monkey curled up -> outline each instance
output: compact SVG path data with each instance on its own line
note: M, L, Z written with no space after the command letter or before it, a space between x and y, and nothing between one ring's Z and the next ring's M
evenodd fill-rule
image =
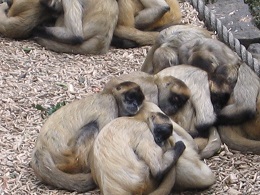
M108 123L119 116L128 116L135 115L142 106L144 96L139 86L135 83L127 81L128 82L116 82L112 81L107 83L107 84L102 92L95 94L91 94L81 100L77 100L61 108L51 115L44 124L38 136L36 144L32 154L31 165L37 177L43 182L62 189L66 189L72 191L84 192L95 188L96 186L90 173L88 154L95 138L101 129Z

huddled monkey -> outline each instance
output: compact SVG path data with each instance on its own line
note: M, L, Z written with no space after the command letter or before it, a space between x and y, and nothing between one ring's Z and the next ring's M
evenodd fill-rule
M182 16L181 10L179 5L178 0L118 0L119 9L119 13L118 22L114 32L113 40L111 45L119 48L128 48L154 44L155 40L158 35L160 30L171 25L179 24L181 20Z
M210 85L209 85L207 72L204 71L198 68L187 65L177 65L164 69L155 75L159 77L172 76L183 81L189 88L191 94L190 98L180 110L176 113L164 112L168 115L177 123L187 131L194 137L196 142L199 147L201 158L208 158L215 154L219 150L221 146L221 141L217 130L214 126L217 118L213 105L211 101ZM207 144L205 146L205 140ZM206 139L201 139L201 137L204 138Z
M94 94L90 94L83 99L75 101L62 107L50 116L44 124L39 135L34 149L32 155L31 165L37 177L43 182L59 188L74 191L82 192L94 189L96 186L90 173L88 155L89 152L94 140L99 132L107 123L120 116L128 116L135 115L140 109L144 100L144 96L139 86L135 83L129 81L123 82L109 81L102 92Z
M238 71L238 78L232 94L229 100L228 105L223 108L218 115L219 134L220 134L222 141L232 149L238 150L242 152L251 152L256 154L260 154L260 89L260 80L258 76L251 70L249 66L244 63L242 63Z
M91 173L95 181L99 187L102 194L106 195L113 194L117 195L132 194L148 194L155 190L160 182L170 169L174 166L186 147L182 141L177 142L174 144L169 144L169 138L172 134L173 128L171 121L166 115L160 112L153 112L150 103L144 103L144 106L138 114L132 117L121 117L112 121L103 128L95 140L90 155L90 161Z
M241 63L240 57L225 44L217 39L201 38L197 38L192 40L188 41L181 46L178 51L180 63L193 65L202 69L209 73L209 75L217 75L219 74L224 76L233 88L237 80L238 69Z
M158 105L162 110L164 112L171 117L185 129L176 127L174 128L183 134L181 135L192 143L194 142L192 137L185 131L187 131L193 135L197 132L194 127L194 121L196 117L194 114L195 113L193 104L190 98L192 95L190 88L180 79L169 75L163 76L159 75L151 75L144 72L136 71L131 73L122 75L113 79L120 79L120 81L125 81L130 80L138 84L141 88L144 93L146 100L150 101ZM199 155L203 158L208 158L215 154L219 150L221 145L221 141L217 131L214 127L209 130L209 139L195 138L197 145L193 143L193 149L198 150L199 148ZM189 83L189 87L194 88L193 93L197 97L193 100L195 104L200 100L200 97L209 98L207 93L202 90L201 94L197 92L197 88L201 89L205 88L205 91L208 91L207 73L204 71L194 67L189 66L185 69L186 66L184 66L183 71L189 70L186 75L188 79L188 77L193 74ZM204 112L200 112L202 113L205 119L210 120L207 117L209 113L213 111L211 102L207 99L205 102L205 105L209 105L209 110L203 105L198 106L197 109L204 109ZM199 76L202 85L193 84ZM210 121L205 123L213 124L215 120ZM212 112L213 118L215 118L215 114ZM191 73L193 69L195 73ZM203 101L198 103L203 104ZM181 73L184 75L186 73Z
M197 38L211 38L212 32L208 31L204 28L191 25L175 25L167 28L161 31L155 42L149 51L141 68L142 71L152 74L156 74L161 70L168 67L180 64L178 57L178 50L181 45L190 40Z
M151 194L156 195L163 194L168 195L174 186L179 189L204 188L211 186L215 181L214 175L208 166L200 160L197 153L186 139L175 132L175 126L173 121L169 120L156 105L150 102L144 102L144 105L138 114L132 117L121 117L112 121L104 127L98 136L90 153L90 160L91 171L95 180L100 188L103 194ZM186 148L180 157L183 146L182 142L185 144ZM173 133L169 134L173 127ZM175 166L173 164L178 160Z
M52 13L53 12L46 7L41 5L40 0L0 0L0 33L6 37L18 39L24 39L30 37L34 28L44 22L49 20L53 17Z
M48 49L58 52L72 53L77 54L103 54L108 51L117 21L119 12L117 0L61 0L40 0L42 4L58 13L62 12L57 19L55 25L50 27L40 27L35 33L37 42Z

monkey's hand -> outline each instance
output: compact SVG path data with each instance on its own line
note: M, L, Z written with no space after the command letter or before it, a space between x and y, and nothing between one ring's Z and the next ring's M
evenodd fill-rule
M174 158L176 162L178 159L182 154L186 148L186 147L183 141L179 141L177 142L176 142L173 148L173 149L175 153Z

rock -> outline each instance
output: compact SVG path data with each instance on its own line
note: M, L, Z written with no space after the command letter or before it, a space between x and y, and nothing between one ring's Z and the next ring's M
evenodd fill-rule
M222 23L222 24L226 26L228 30L232 30L231 31L236 38L240 40L241 44L242 44L246 47L247 47L252 43L259 43L260 41L260 31L253 23L253 18L250 12L248 5L244 3L244 0L218 0L211 4L207 4L207 5L210 9Z
M253 43L255 44L250 44L248 48L248 52L249 50L250 52L260 54L260 43Z

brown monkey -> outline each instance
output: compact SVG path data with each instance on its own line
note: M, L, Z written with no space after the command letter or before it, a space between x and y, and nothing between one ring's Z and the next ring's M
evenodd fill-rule
M112 41L112 45L117 47L124 48L136 47L146 45L150 45L154 44L155 40L159 33L158 30L170 25L179 24L181 20L182 16L181 11L179 4L177 0L155 0L151 1L145 0L118 0L119 9L119 13L118 22L114 32L113 40Z
M103 128L95 141L94 145L90 154L91 163L91 171L95 180L98 184L103 194L145 194L149 193L154 195L169 194L175 183L176 182L176 187L184 189L191 188L203 188L208 187L214 183L215 179L214 175L208 166L199 160L197 153L186 139L176 133L174 128L177 124L171 121L173 125L173 135L167 141L168 133L166 137L163 132L169 132L166 127L169 127L169 119L165 119L165 115L157 114L163 112L154 104L146 101L140 112L133 117L121 117L114 120ZM177 152L181 141L188 145L183 153L179 158L175 166L170 169L168 174L164 177L160 186L155 190L159 183L157 178L162 173L164 173L164 167L172 163L174 155L172 148L174 144ZM158 127L160 127L159 134L155 133ZM163 167L162 162L168 162ZM176 181L175 179L175 170L176 172ZM163 135L164 138L159 138ZM153 153L151 158L151 153Z
M233 89L237 80L238 73L238 69L241 63L239 56L234 52L226 45L222 42L216 39L202 38L198 38L196 39L190 40L185 43L180 47L178 51L180 63L193 65L202 69L208 72L210 77L213 73L213 75L222 75L228 82Z
M142 71L152 74L156 74L161 70L168 67L179 64L178 53L178 48L183 44L188 41L196 38L201 37L211 38L212 33L203 28L190 25L174 25L162 30L157 38L155 43L149 51L145 60L141 68Z
M139 114L133 117L121 117L114 120L105 126L99 134L94 142L93 148L90 154L90 162L91 172L94 179L100 188L103 195L112 194L118 195L131 194L148 194L153 191L164 176L175 164L185 149L185 145L182 141L176 142L172 148L168 140L172 134L173 128L171 121L167 116L160 112L154 112L149 110L149 103L145 103Z
M181 80L189 87L191 95L190 99L189 99L181 109L179 109L177 113L172 113L166 110L165 109L165 113L170 116L177 123L192 135L192 136L197 137L205 137L209 138L207 146L204 145L200 138L195 138L196 143L199 147L200 151L199 151L201 158L208 158L215 154L219 150L221 145L221 141L219 137L218 133L215 127L213 127L216 121L216 115L210 96L211 96L210 91L207 72L204 71L198 68L187 65L177 65L164 69L155 75L161 78L167 76L173 76Z
M200 68L204 70L208 73L210 85L211 95L211 99L213 103L215 112L218 113L226 105L229 98L237 81L238 75L238 71L241 61L237 54L230 49L230 48L220 41L215 39L203 38L198 38L186 42L179 48L178 52L180 63L184 63L192 65Z
M118 7L117 0L73 0L75 1L67 0L41 0L42 3L48 7L58 12L63 9L63 13L59 16L54 26L41 28L36 31L36 41L41 45L49 49L57 52L61 52L79 54L103 54L108 51L114 30L118 19Z
M240 67L238 73L238 79L233 92L227 106L222 109L218 116L218 124L223 125L218 127L219 131L222 141L232 149L238 150L242 152L252 152L256 154L260 154L260 95L260 82L259 78L247 65L243 63Z
M52 12L46 7L41 5L39 0L8 0L6 4L5 2L0 4L0 34L2 34L6 37L20 39L28 38L31 35L32 31L36 26L49 19L52 18Z
M88 163L88 154L95 138L99 132L105 125L118 116L130 116L136 114L142 105L144 98L144 96L139 86L132 82L116 82L112 81L107 83L104 90L101 92L96 94L92 94L83 99L75 101L61 108L50 116L45 123L42 128L39 135L34 149L32 155L31 165L37 177L45 183L64 189L81 192L90 190L96 187L91 176Z

